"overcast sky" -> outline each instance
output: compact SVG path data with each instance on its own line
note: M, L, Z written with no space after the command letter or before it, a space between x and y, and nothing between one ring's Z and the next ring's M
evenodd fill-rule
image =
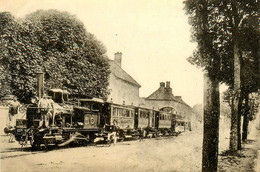
M174 96L182 96L184 101L192 106L203 101L203 72L196 67L191 65L186 59L191 55L197 44L190 42L190 27L188 23L188 19L184 12L182 0L0 0L0 11L8 11L17 17L22 17L27 14L35 11L39 9L57 9L61 11L67 11L76 16L84 23L87 30L95 35L99 40L103 42L107 49L107 54L111 60L114 58L114 53L118 51L123 52L122 67L141 85L140 92L140 97L147 97L159 87L159 82L166 81L170 81Z

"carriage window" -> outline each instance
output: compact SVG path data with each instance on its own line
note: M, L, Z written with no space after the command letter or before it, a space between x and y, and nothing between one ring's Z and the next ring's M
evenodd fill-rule
M143 111L143 118L146 118L147 113L145 112L147 111Z
M129 112L129 116L132 117L133 117L133 111L130 110Z
M118 116L120 116L120 118L123 114L123 110L122 109L118 109Z
M91 105L87 103L89 102L84 101L80 101L80 106L89 108L90 109L91 109L90 106Z
M113 108L113 116L117 116L117 108Z
M130 111L128 110L126 110L126 117L130 117Z
M92 109L95 110L99 110L99 104L98 103L94 103L92 106Z
M123 109L122 112L123 112L122 116L123 114L123 117L127 117L127 110Z

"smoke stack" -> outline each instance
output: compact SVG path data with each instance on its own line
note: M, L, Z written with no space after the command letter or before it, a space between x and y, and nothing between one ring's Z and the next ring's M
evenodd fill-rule
M43 78L44 74L42 71L38 71L36 74L37 82L37 96L40 98L38 99L42 98L43 94L43 90L44 76Z
M121 67L122 57L122 53L120 52L116 52L118 53L115 53L114 59L115 63Z

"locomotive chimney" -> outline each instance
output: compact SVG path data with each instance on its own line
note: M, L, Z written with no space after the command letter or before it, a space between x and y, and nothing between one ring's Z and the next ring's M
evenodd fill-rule
M118 53L115 53L114 59L115 63L121 67L122 57L122 53L120 52L116 52Z
M40 98L38 99L42 98L43 94L43 90L44 76L43 78L44 74L41 70L36 73L37 83L37 96Z

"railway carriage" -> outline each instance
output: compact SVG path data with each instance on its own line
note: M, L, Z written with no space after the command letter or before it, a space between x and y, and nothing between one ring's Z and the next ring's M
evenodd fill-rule
M140 107L136 107L135 110L135 127L136 129L145 128L149 127L150 118L151 110L149 109L144 108Z
M107 102L104 107L103 112L104 117L106 120L105 119L105 124L109 126L113 126L116 128L118 135L118 137L122 140L127 139L125 138L135 137L136 135L135 129L134 126L135 122L134 115L134 108L129 107L124 105L114 104L116 103Z
M135 109L135 129L139 131L140 133L140 130L144 130L145 132L144 136L147 137L154 137L158 135L157 128L158 130L159 122L159 111L155 111L157 110L141 107L134 107Z

